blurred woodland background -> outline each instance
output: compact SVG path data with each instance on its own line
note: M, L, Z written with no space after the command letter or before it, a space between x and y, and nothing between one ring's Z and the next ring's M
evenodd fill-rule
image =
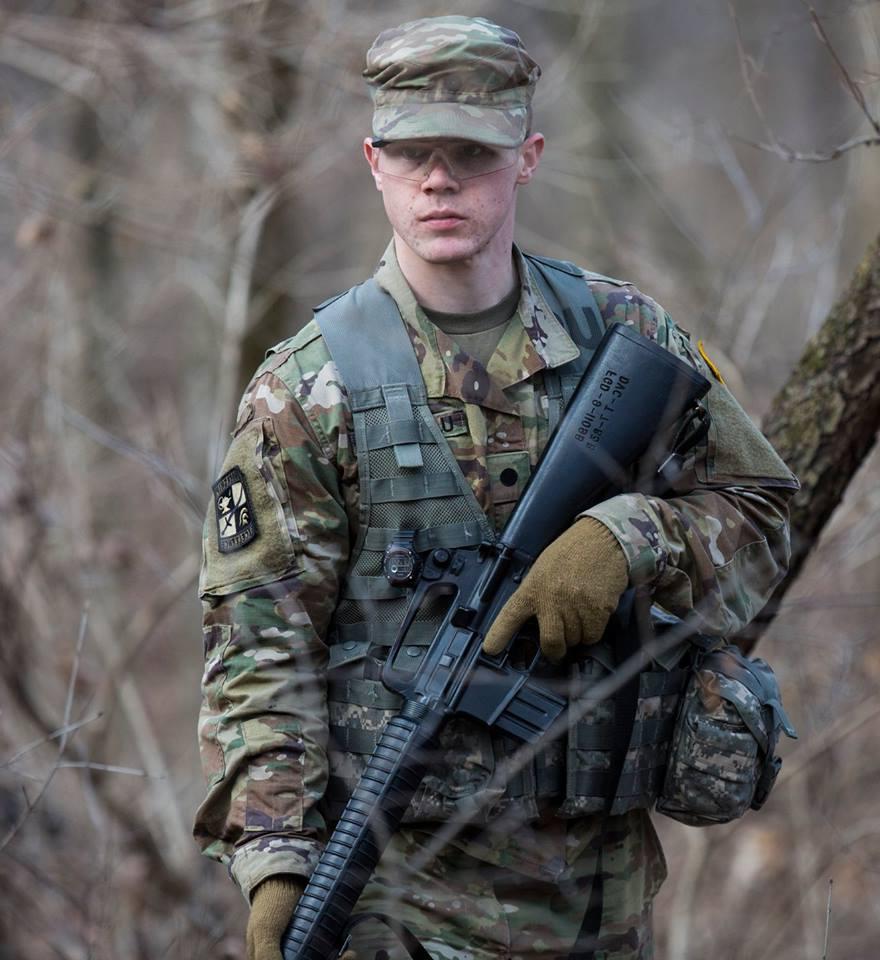
M221 867L199 858L188 833L202 787L195 732L202 658L196 585L201 522L241 389L268 346L304 325L314 304L370 274L389 233L359 148L371 114L360 74L365 49L380 30L414 17L451 13L488 16L516 29L544 69L535 104L537 125L549 141L538 179L520 194L520 244L634 281L699 337L758 422L880 230L880 4L866 0L521 0L434 3L422 0L2 0L0 21L0 959L243 957L244 903ZM825 944L829 879L834 881L828 957L867 960L880 953L880 692L880 493L877 452L864 463L758 648L778 671L800 741L788 746L781 781L764 812L727 827L698 831L658 817L671 873L658 904L658 960L820 960Z

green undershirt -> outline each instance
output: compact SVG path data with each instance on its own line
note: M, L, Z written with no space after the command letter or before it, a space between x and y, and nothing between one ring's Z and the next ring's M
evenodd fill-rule
M515 286L511 292L495 305L484 310L467 314L442 312L422 307L428 319L457 343L464 351L477 360L485 367L503 335L508 322L515 313L518 305L520 294L519 286Z

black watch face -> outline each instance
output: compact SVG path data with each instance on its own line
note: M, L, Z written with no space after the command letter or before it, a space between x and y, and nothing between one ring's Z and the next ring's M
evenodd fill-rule
M413 551L407 548L391 545L386 552L384 560L384 571L387 578L392 582L407 582L414 576L416 567L416 556Z

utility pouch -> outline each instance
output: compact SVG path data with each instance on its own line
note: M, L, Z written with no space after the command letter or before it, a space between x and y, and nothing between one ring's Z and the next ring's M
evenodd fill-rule
M652 636L674 642L660 652L636 678L629 698L625 686L617 685L613 693L597 699L595 690L607 685L621 663L637 649L625 649L625 635L612 617L607 636L598 643L587 647L583 658L573 664L566 757L566 786L564 800L558 812L561 817L575 817L604 812L617 816L636 808L651 809L664 782L666 765L680 703L693 669L693 645L681 621L655 606L650 611Z
M664 784L656 804L657 811L689 825L700 826L729 822L742 816L749 808L759 809L767 799L781 765L781 759L775 753L780 730L793 739L797 736L782 706L778 684L774 673L764 660L746 658L735 645L700 654L680 705L669 754Z

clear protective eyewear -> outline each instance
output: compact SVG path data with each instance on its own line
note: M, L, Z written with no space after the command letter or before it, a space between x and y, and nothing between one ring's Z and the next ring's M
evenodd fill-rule
M445 141L440 146L436 142L415 140L386 141L372 140L373 147L379 148L378 171L385 175L418 183L426 181L438 162L442 164L452 179L461 181L489 175L514 166L517 160L517 148L498 148L472 141Z

